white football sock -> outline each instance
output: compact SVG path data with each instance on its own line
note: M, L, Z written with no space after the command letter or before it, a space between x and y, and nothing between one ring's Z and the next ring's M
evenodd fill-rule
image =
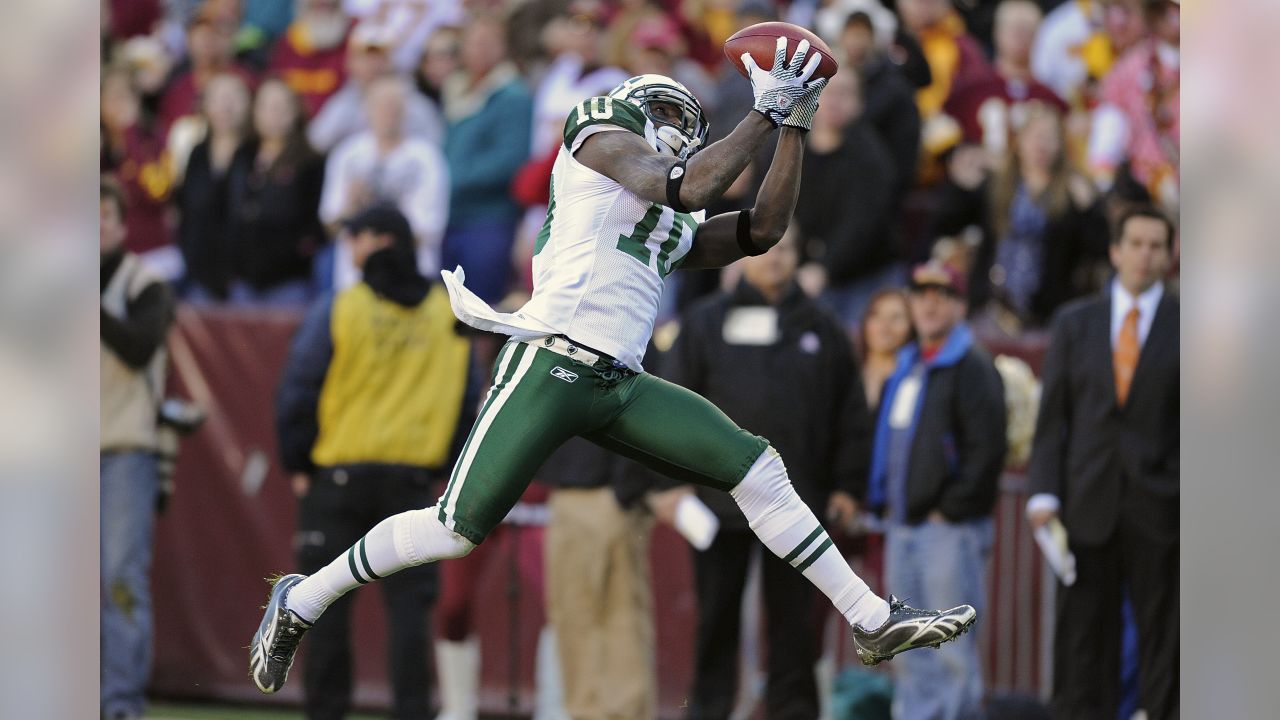
M880 627L889 617L889 604L869 590L866 583L856 575L836 549L815 515L803 502L793 488L781 458L770 446L752 466L745 477L730 493L746 517L752 529L763 544L798 570L829 598L849 623L870 630Z
M465 556L476 546L458 533L446 529L438 518L438 507L399 513L381 521L353 546L322 569L306 578L289 590L286 606L304 620L313 623L332 602L356 587L387 576L400 570L438 560Z

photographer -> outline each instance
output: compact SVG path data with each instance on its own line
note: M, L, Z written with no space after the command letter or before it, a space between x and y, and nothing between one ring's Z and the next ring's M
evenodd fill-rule
M101 713L108 720L140 718L145 707L144 690L150 672L152 649L152 626L149 582L154 516L159 489L158 450L158 408L163 387L166 358L162 345L173 320L173 304L167 285L144 269L136 256L125 251L125 198L119 187L104 178L100 191L101 307L100 487L101 537Z

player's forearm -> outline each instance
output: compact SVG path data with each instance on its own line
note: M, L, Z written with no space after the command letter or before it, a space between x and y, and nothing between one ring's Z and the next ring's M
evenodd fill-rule
M791 220L798 198L803 156L804 132L791 127L784 127L781 132L772 163L765 176L751 212L751 241L757 248L767 249L779 242Z
M774 129L774 125L758 112L751 112L730 134L721 140L708 146L689 160L686 166L686 175L680 191L680 200L687 207L693 209L703 209L720 199L747 166L764 140Z

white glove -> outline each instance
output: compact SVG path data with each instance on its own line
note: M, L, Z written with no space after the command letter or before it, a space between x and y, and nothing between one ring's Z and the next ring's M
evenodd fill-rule
M773 65L770 71L762 71L748 52L740 56L753 87L755 102L753 109L763 114L776 126L783 124L801 104L811 102L813 108L808 108L808 123L812 122L812 115L817 105L817 98L827 80L823 79L808 83L821 61L820 53L814 53L801 70L800 66L811 46L807 40L801 40L789 63L785 58L787 38L778 37ZM810 90L814 91L811 98L807 97ZM809 124L798 125L807 129Z
M791 113L783 122L783 126L796 128L806 131L810 130L819 104L819 98L823 89L828 82L828 78L820 78L807 84L805 92L797 102Z

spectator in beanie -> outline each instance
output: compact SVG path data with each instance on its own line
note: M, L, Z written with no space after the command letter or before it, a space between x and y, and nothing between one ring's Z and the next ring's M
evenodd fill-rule
M326 239L318 214L324 169L322 159L312 151L305 138L303 109L300 99L282 79L269 79L260 86L253 107L254 134L245 148L246 162L236 164L229 181L229 245L235 279L231 287L231 299L239 302L304 304L309 296L312 257Z

